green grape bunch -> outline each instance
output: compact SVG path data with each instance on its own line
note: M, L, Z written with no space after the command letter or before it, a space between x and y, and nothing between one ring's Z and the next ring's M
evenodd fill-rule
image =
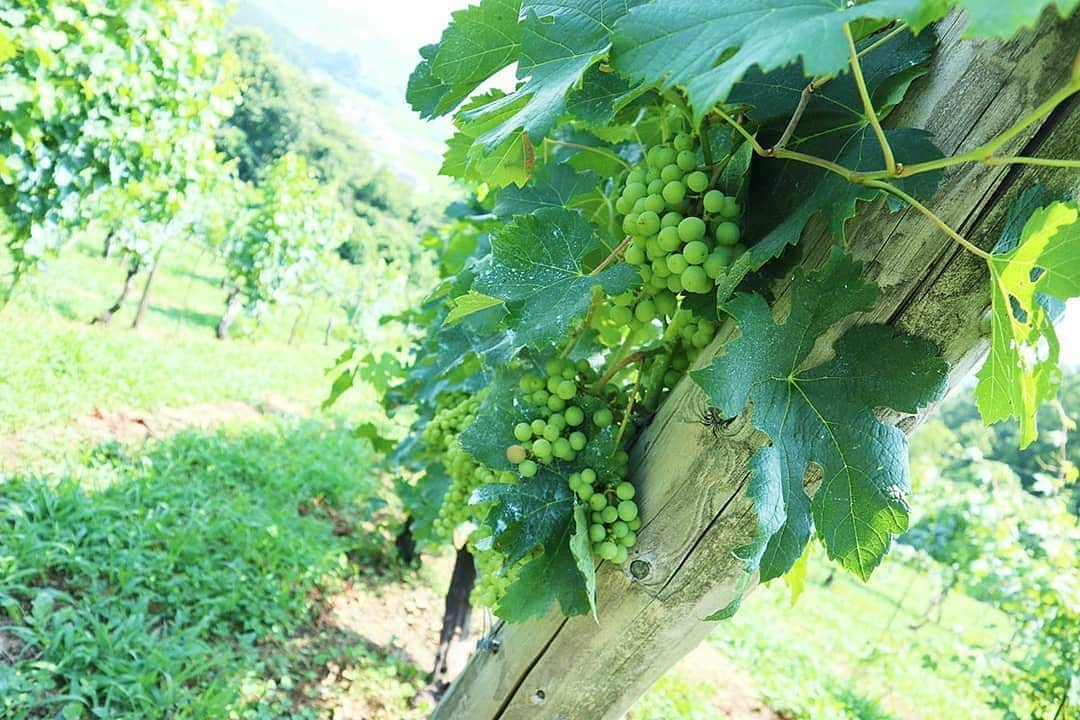
M646 153L644 162L630 171L615 205L616 210L622 217L622 229L631 238L624 257L627 262L638 267L648 296L662 297L664 293L677 294L681 292L707 295L718 283L728 268L746 249L740 242L740 207L736 199L713 187L715 181L700 162L695 137L681 132L674 139L672 144L652 146ZM640 301L634 315L656 314L656 309L637 311L645 301Z

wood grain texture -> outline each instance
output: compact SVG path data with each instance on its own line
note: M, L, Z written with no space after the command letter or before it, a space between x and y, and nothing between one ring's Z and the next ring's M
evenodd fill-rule
M542 619L519 626L498 625L494 632L498 652L479 651L432 716L437 720L614 720L622 716L653 682L717 626L700 620L732 600L743 569L731 551L751 538L756 521L744 490L748 477L747 462L764 439L742 416L717 434L697 422L705 402L701 391L685 378L635 446L633 466L643 524L632 560L619 568L603 562L598 569L599 624L587 617L563 619L556 609ZM816 360L826 356L832 340L853 323L883 322L936 342L952 365L950 386L967 377L987 350L988 325L983 321L990 303L986 264L965 252L912 209L891 215L882 200L862 207L846 228L850 251L865 262L865 275L882 286L874 311L848 319L815 345ZM946 155L960 153L989 141L1064 85L1080 39L1080 17L1065 23L1048 14L1037 28L1006 43L962 41L964 18L954 14L938 25L941 42L931 73L914 84L907 99L885 124L928 128ZM1056 190L1080 192L1079 173L1032 166L993 167L973 164L950 168L941 190L929 206L948 223L984 249L993 247L1010 202L1036 181ZM1080 100L1074 99L1003 146L1000 153L1076 158L1080 139ZM807 228L797 252L806 266L821 266L834 243L821 222ZM727 325L697 364L705 365L736 329ZM778 313L789 303L787 280L774 285ZM882 415L909 432L920 418Z

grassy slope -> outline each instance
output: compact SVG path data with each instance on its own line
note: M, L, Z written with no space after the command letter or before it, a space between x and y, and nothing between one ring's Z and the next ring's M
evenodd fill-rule
M286 345L297 311L294 307L276 308L261 329L248 319L235 325L238 336L224 343L214 339L213 330L224 307L225 291L219 288L220 268L192 247L168 252L157 279L144 325L137 333L129 330L138 300L137 292L109 327L91 326L88 321L110 305L123 285L124 268L116 262L105 263L97 255L100 245L89 240L69 249L39 275L27 279L13 303L0 314L0 434L50 426L91 412L96 407L147 410L165 405L176 406L233 400L257 403L276 396L310 411L316 408L329 389L325 370L345 345L335 337L327 348L322 345L322 332L332 308L325 302L316 302L294 347ZM342 267L342 274L356 271Z

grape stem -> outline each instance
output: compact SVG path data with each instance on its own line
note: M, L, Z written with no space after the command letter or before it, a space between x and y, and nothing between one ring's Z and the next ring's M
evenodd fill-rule
M897 166L893 153L873 105L862 72L858 54L849 24L845 23L843 27L844 34L847 41L851 59L850 63L853 75L864 109L865 115L877 138L882 151L887 172L889 176L896 176Z
M605 385L620 371L629 365L645 357L646 353L642 350L623 356L633 344L635 339L635 333L630 331L620 348L612 358L612 361L605 371L597 381L588 387L588 392L595 395L600 393Z
M631 236L627 235L595 269L589 273L589 276L595 276L608 267L611 263L615 261L618 257L626 248L632 240Z
M773 154L783 149L791 138L806 108L810 98L817 88L813 79L802 91L800 95L800 99L790 119L781 136L771 149Z
M894 185L878 180L872 180L861 183L867 186L880 189L904 201L926 217L947 235L961 245L964 249L989 262L992 258L991 254L977 247L953 229L940 218L909 194Z
M627 407L625 411L615 438L614 447L614 452L618 452L623 437L629 420L632 415L642 380L642 373L640 367L638 373L635 383L634 388L630 395Z

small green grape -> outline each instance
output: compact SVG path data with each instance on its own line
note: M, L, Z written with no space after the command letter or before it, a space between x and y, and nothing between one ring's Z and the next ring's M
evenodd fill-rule
M569 400L573 398L577 395L578 389L576 383L571 380L564 380L559 383L555 391L556 395L564 400Z
M632 210L633 204L623 196L620 196L615 203L615 208L616 212L622 215L628 214Z
M677 158L677 153L673 148L662 146L657 146L655 156L657 161L654 165L654 167L659 168L674 164Z
M687 187L693 192L698 193L705 191L709 183L709 179L705 172L700 171L696 171L687 175L685 179Z
M696 240L700 240L705 236L706 226L703 220L697 217L686 217L678 224L678 233L681 239L685 242L691 242Z
M575 427L580 426L584 419L584 412L579 406L571 406L565 409L564 416L568 426Z
M688 267L688 263L683 254L679 253L669 255L666 259L666 265L670 274L680 274Z
M695 154L688 149L687 150L683 150L678 153L676 161L677 166L684 172L691 172L697 165L697 159Z
M684 174L682 170L676 164L672 163L661 170L661 179L666 183L668 183L682 179Z
M673 145L677 151L681 151L692 150L694 142L691 135L684 133L678 133L673 140Z
M636 504L633 500L622 500L618 505L617 510L617 514L619 518L628 523L638 517L638 508Z
M674 252L682 243L677 227L669 226L661 229L657 237L657 243L662 250L666 252Z
M545 438L540 438L534 441L532 451L535 456L541 459L550 458L552 455L552 445L550 441Z
M636 518L628 522L629 528L630 526L631 531L635 532L640 529L642 523L640 518Z
M527 456L525 448L520 445L515 444L509 446L506 451L507 460L511 463L516 465L524 461Z
M607 500L603 493L596 493L590 497L589 502L590 508L594 511L600 513L608 506Z
M633 312L630 308L618 306L611 309L610 316L612 322L618 325L623 326L629 325L633 320Z
M643 183L645 181L646 173L646 169L638 167L629 172L626 181L626 185L637 184Z
M671 271L664 258L659 257L653 261L651 268L654 275L664 278L671 274Z
M568 442L571 448L575 451L580 451L584 449L587 443L587 439L584 433L580 431L575 431L570 434Z
M564 460L571 460L574 456L575 452L567 438L559 437L552 444L552 452L555 457Z
M611 533L615 538L619 538L623 537L630 532L627 524L621 520L614 523L611 528Z
M597 553L603 560L614 561L618 556L618 547L614 543L607 541L603 541L597 547Z
M709 252L708 246L700 240L695 240L687 243L683 250L683 254L687 262L692 265L699 265L703 263L707 257Z
M662 195L666 203L672 206L676 206L684 200L686 188L682 182L676 180L667 183L663 188Z
M647 190L649 195L656 194L660 193L664 186L665 182L662 177L651 182L647 185Z
M600 409L593 416L593 423L599 428L603 428L611 425L614 421L612 410L605 408Z
M684 288L688 291L700 294L706 293L714 286L705 271L701 266L694 265L687 268L680 276L680 280Z
M624 257L627 263L635 265L641 265L645 263L645 254L643 250L636 246L632 245L626 248Z
M624 189L621 197L631 204L648 194L647 186L641 182L635 182L631 183L628 183Z
M628 500L633 499L636 493L635 487L629 482L624 481L617 485L615 491L620 500Z
M532 431L530 425L527 423L522 422L515 425L513 433L516 439L520 442L524 442L530 440L532 436Z
M603 522L610 525L620 518L616 507L611 505L607 505L600 511Z
M681 293L685 288L681 281L681 276L679 275L672 274L665 279L666 289L673 293Z
M566 401L556 395L549 395L546 405L548 409L553 412L560 412L564 410L566 406Z
M607 536L607 529L601 524L591 524L589 528L589 534L590 540L594 543L602 542Z
M708 277L715 280L725 272L730 263L730 248L721 246L712 252L706 260L703 266Z
M724 199L724 203L718 212L723 217L730 220L734 220L739 216L741 209L734 197L726 196Z
M620 538L619 539L619 543L623 546L627 548L634 547L637 543L637 535L634 531L630 530L627 534Z
M703 198L703 207L707 213L719 213L724 205L725 197L723 193L716 189L707 191Z
M656 212L650 210L644 212L639 215L636 221L637 234L641 236L646 236L655 234L659 230L660 224L660 219Z
M625 563L629 555L627 548L620 544L616 546L616 553L614 557L609 560L616 564L621 564Z
M657 294L653 299L657 309L658 316L670 316L674 314L677 308L677 301L674 295L666 290ZM670 263L670 255L667 261Z
M518 469L521 476L525 478L532 478L538 473L538 466L536 462L526 459L518 465Z
M673 227L677 226L683 217L679 212L669 211L661 218L661 228Z
M582 481L587 484L591 486L595 483L597 478L596 474L594 470L590 468L584 468L581 472Z
M532 421L531 426L531 431L533 435L537 437L542 436L547 425L545 421L541 419L537 419Z
M729 221L718 224L715 231L715 236L718 244L724 246L733 246L738 243L740 232L738 225Z
M634 311L635 318L643 324L652 322L656 316L656 312L655 303L648 299L644 299L637 304Z
M657 229L659 228L659 214L664 212L667 206L666 202L662 195L659 193L649 195L645 200L644 206L646 210L657 214ZM653 230L650 234L657 232Z

